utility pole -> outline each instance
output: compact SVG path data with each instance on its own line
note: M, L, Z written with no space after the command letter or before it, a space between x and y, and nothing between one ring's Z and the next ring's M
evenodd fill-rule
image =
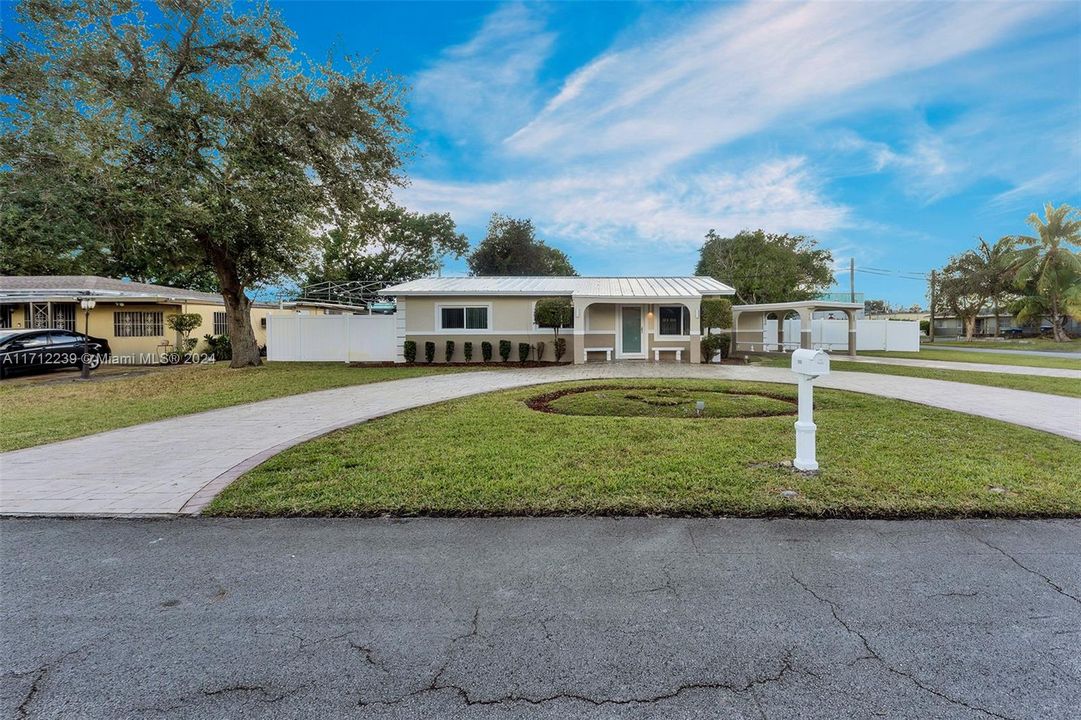
M854 276L854 258L850 258L850 302L855 303L856 301L855 297Z
M930 303L929 326L928 331L930 343L934 343L935 331L936 286L936 270L932 270L930 277Z

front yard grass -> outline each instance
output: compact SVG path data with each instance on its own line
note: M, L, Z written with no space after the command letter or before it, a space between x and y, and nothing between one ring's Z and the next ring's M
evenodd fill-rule
M8 451L176 416L261 400L338 387L462 370L454 367L351 367L341 363L269 363L257 368L231 369L224 363L151 369L144 374L122 375L103 375L88 384L66 379L54 382L9 380L0 384L0 451Z
M1008 424L910 403L838 391L815 391L820 475L806 477L781 464L793 457L793 416L688 418L670 416L667 404L658 403L656 416L597 415L605 387L616 396L664 397L671 393L747 393L792 399L796 389L786 385L707 381L624 381L563 383L483 395L404 412L312 440L275 457L243 476L215 499L207 512L223 516L524 515L566 514L775 515L870 517L949 516L1075 516L1081 513L1081 485L1076 479L1081 462L1081 443ZM586 385L595 388L575 406L589 414L561 414L532 410L526 402L545 394ZM794 499L780 495L783 490L796 490Z
M1081 370L1081 353L1076 359L1051 356L1046 357L987 352L988 353L977 353L946 349L923 349L918 352L874 351L860 351L858 355L891 358L991 364L1063 369Z
M865 363L831 359L831 370L836 371L850 371L907 376L1012 389L1071 397L1081 397L1081 380L1066 378L960 370L947 370L914 366ZM769 367L789 368L791 364L789 356L764 360L762 364Z

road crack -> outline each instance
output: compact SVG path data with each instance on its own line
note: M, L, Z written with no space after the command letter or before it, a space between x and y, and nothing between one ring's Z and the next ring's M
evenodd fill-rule
M906 671L896 668L887 661L874 649L866 636L842 617L835 602L819 594L793 573L789 573L792 580L806 592L830 609L831 613L837 622L850 634L859 639L867 654L856 659L871 659L878 663L890 673L906 679L919 689L955 705L1001 720L1015 720L1009 717L953 697L927 685Z
M973 534L969 534L973 539L991 549L996 551L1008 559L1020 568L1028 573L1041 579L1057 593L1074 601L1081 604L1081 598L1068 592L1061 586L1055 582L1048 576L1022 563L1012 555L1000 547L989 542Z

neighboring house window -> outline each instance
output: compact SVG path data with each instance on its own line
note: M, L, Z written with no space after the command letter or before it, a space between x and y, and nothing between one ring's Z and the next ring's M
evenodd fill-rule
M114 316L114 336L119 337L147 337L163 335L163 313L159 311L155 312L125 311L115 311Z
M658 334L662 336L682 336L689 335L690 329L690 315L688 307L681 306L661 306L658 311L659 321Z
M484 330L489 329L489 310L487 306L471 307L445 307L440 307L440 330L464 329L475 330Z
M213 335L217 336L226 335L226 313L223 311L215 311L213 314Z

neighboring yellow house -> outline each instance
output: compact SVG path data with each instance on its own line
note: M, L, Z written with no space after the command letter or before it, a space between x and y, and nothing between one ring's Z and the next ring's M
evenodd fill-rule
M76 331L108 340L115 362L139 364L157 363L162 353L176 350L181 337L167 326L167 317L181 313L199 313L204 323L189 335L199 340L197 350L205 348L204 335L225 335L225 310L221 295L172 287L126 281L97 276L0 276L0 328L56 328ZM251 311L252 324L258 345L266 346L266 316L275 313L327 314L363 311L361 307L324 303L285 302L277 304L255 303ZM96 304L88 316L79 305L83 298L92 298Z
M498 344L501 339L512 342L511 359L518 359L518 343L546 342L545 360L553 360L553 330L534 325L534 307L539 298L556 296L568 297L574 308L573 327L562 330L559 336L567 340L566 362L583 363L587 361L629 359L698 362L700 358L701 319L700 308L703 297L734 295L733 289L709 277L556 277L496 277L426 278L384 288L380 295L396 297L399 350L407 340L416 342L421 359L425 342L435 342L437 361L444 361L446 340L455 340L454 361L462 361L464 342L473 343L473 361L481 360L481 343L492 342L494 360L498 362Z

